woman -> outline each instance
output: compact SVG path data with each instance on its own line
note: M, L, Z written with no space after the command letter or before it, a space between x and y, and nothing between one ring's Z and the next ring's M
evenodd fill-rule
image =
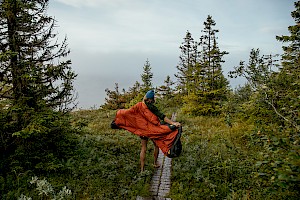
M154 114L162 121L163 121L168 124L178 127L182 125L178 122L174 122L168 118L161 112L159 110L154 104L155 102L155 95L154 90L151 90L147 92L143 99L143 103L147 105L148 109ZM140 136L141 140L141 150L140 155L141 171L144 171L145 160L147 147L148 139L148 138L144 136ZM158 146L153 141L154 147L154 166L155 168L159 168L160 166L157 162L157 161L159 150Z
M128 109L122 109L117 112L113 125L127 130L139 136L140 136L142 148L141 149L140 155L141 171L144 171L145 160L148 138L150 138L153 142L155 147L154 150L154 167L160 167L157 163L158 152L160 148L164 154L167 154L171 147L178 133L177 127L181 126L180 122L175 122L166 117L154 104L155 103L154 90L150 90L145 95L142 102L140 102ZM165 122L165 124L161 124L161 120Z

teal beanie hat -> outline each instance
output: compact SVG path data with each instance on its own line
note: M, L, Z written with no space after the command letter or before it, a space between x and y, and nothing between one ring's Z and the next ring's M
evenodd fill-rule
M155 95L154 90L149 90L146 94L146 98L149 99L154 99L154 93Z

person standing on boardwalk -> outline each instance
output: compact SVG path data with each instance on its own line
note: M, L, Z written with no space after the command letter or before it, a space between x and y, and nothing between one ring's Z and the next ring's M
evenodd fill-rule
M154 104L155 102L155 94L154 90L149 90L145 95L142 102L140 102L128 109L122 109L117 112L115 120L113 122L115 126L125 129L135 134L140 136L141 140L141 148L140 157L141 171L144 171L146 153L147 145L149 138L153 141L154 145L154 167L159 167L157 162L159 147L166 156L171 147L178 133L177 127L181 126L180 122L175 122L166 117ZM162 120L165 123L161 123Z
M167 118L165 114L164 114L154 105L155 101L155 94L154 90L149 90L146 94L143 99L143 103L145 103L150 111L155 115L162 121L173 126L178 127L182 125L178 122L174 122L168 118ZM141 171L144 171L145 160L147 147L148 138L143 136L140 136L141 140L141 150L140 155ZM154 147L154 167L156 168L160 167L157 161L159 150L158 146L153 141Z

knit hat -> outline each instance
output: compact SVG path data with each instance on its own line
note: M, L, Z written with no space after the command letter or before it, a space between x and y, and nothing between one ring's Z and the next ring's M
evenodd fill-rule
M146 98L149 99L154 99L154 90L149 90L146 94Z

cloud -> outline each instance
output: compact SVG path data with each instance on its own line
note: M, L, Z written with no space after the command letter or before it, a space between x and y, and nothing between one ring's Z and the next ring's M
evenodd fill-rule
M91 8L87 9L75 15L76 9L71 9L67 14L63 9L59 10L53 10L59 21L60 26L64 29L62 32L68 33L69 42L76 48L82 48L90 52L111 52L116 50L130 52L134 51L155 52L163 53L169 51L169 49L177 49L180 44L178 43L183 37L186 29L178 25L184 23L185 18L181 17L179 12L178 14L175 9L166 8L162 9L155 6L148 5L148 6L140 4L128 8L119 6L114 9L108 9L102 12L97 12ZM81 1L73 0L69 1L63 0L56 0L59 1L64 1L75 6L78 6L82 5ZM89 0L90 4L99 4L98 1ZM132 2L135 0L129 0L125 1L117 0L120 2ZM107 1L99 1L103 2Z
M276 27L267 26L260 28L260 30L259 31L264 34L274 34L272 35L281 34L287 34L288 32L288 31L287 27Z
M83 0L54 0L56 1L64 4L70 6L78 8L88 7L93 8L104 6L121 6L127 4L135 3L138 1L136 0Z
M96 5L97 4L97 0L84 0L86 1L78 0L54 0L56 1L64 4L70 6L79 8L80 7L84 7L82 6L87 7L85 6L89 7L92 7Z
M280 44L275 41L275 35L284 34L290 22L290 11L294 5L281 0L255 0L251 1L241 0L230 0L226 1L213 0L209 1L201 0L109 0L54 0L50 5L49 13L58 20L58 32L62 35L67 34L69 46L71 50L70 56L73 63L74 70L79 74L76 83L80 99L80 105L85 107L100 103L105 99L105 88L113 88L115 81L119 83L121 88L127 89L139 80L143 65L148 57L151 64L155 79L155 84L160 86L167 75L173 75L176 71L176 66L179 60L180 51L179 47L183 41L187 30L191 32L194 39L199 41L207 15L211 15L217 24L215 28L221 31L218 33L220 49L230 53L224 57L225 61L223 68L224 72L228 72L242 60L248 60L251 48L259 48L267 54L281 50Z

